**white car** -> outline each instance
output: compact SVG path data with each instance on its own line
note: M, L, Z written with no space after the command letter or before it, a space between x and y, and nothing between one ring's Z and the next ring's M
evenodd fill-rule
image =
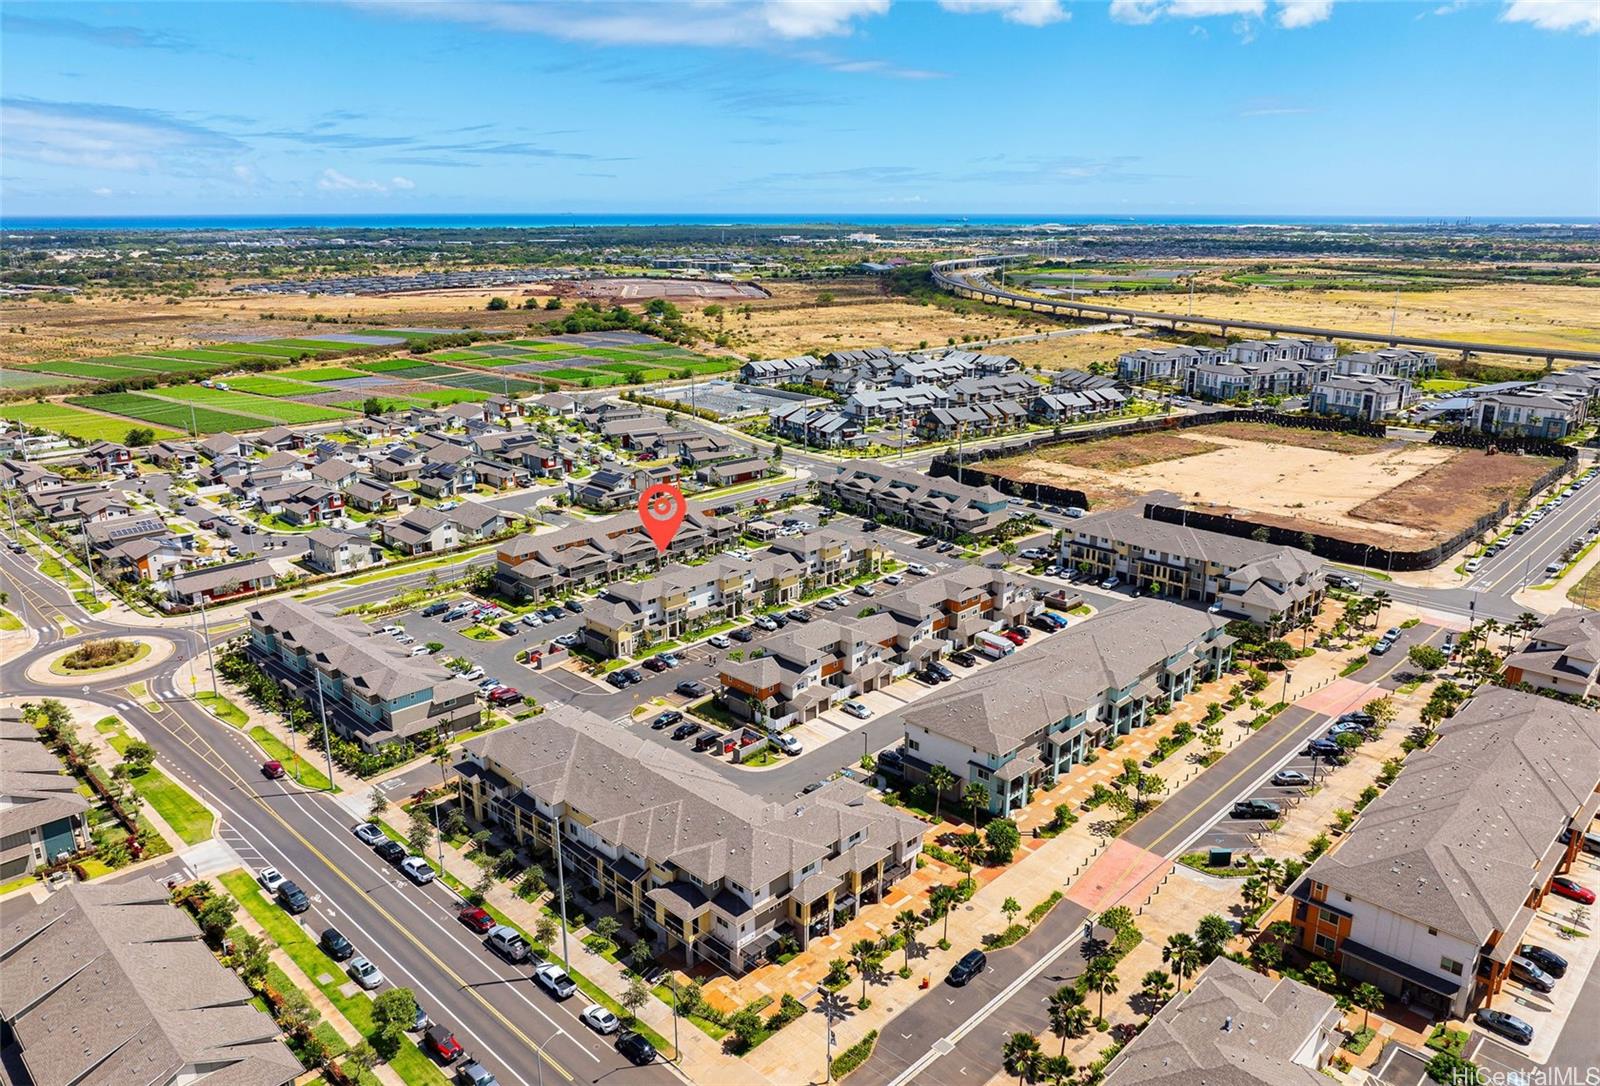
M568 975L555 963L547 963L534 970L533 978L537 984L558 1000L565 1000L576 992L576 985Z
M769 733L768 738L772 745L790 756L797 756L803 751L799 740L792 736L782 733Z
M537 627L541 626L545 623L545 619L541 616L533 613L529 613L522 616L521 621L523 624L531 627Z
M392 636L397 636L405 633L404 627L391 624L381 628L380 632Z
M403 633L395 639L398 644L407 645L416 643L416 639L411 635Z
M608 1035L617 1031L620 1027L620 1021L615 1014L603 1007L596 1005L591 1005L578 1015L581 1021L587 1026L599 1034Z
M732 643L729 637L722 634L718 634L708 638L708 644L719 649L726 649L730 648Z
M869 719L872 715L872 711L861 702L856 700L850 700L843 703L842 707L843 711L854 717L863 720Z
M383 974L376 966L363 956L358 955L350 960L346 966L346 972L362 989L370 991L380 987L384 982Z
M399 868L403 874L417 885L425 885L433 881L435 877L434 871L425 859L419 856L409 856L399 863Z
M898 574L889 574L882 579L883 583L893 586L897 586L902 582L903 578Z
M1477 571L1482 565L1482 557L1475 557L1470 559L1465 563L1464 568L1465 572L1470 574Z
M354 826L353 833L361 842L369 846L375 845L387 837L380 828L371 822L365 822Z
M911 563L906 567L908 573L919 576L926 576L930 575L931 571L928 566L918 563Z
M475 666L461 675L462 679L468 681L475 681L480 679L484 674L483 668Z
M413 657L428 654L430 650L425 644L416 644L410 650L409 655Z
M269 867L259 873L257 877L258 882L268 895L275 894L279 886L289 880L275 868Z

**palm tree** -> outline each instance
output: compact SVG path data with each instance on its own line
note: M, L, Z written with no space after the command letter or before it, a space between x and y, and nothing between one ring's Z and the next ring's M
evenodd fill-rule
M959 894L953 886L940 885L933 888L930 894L930 904L935 916L943 918L942 940L948 941L948 924L950 915L959 899Z
M1385 590L1379 589L1372 593L1372 598L1374 605L1377 625L1381 625L1383 608L1391 598L1389 593Z
M1067 1039L1077 1040L1087 1034L1090 1024L1087 1008L1083 1006L1084 995L1072 985L1062 985L1048 999L1048 1012L1051 1032L1061 1038L1061 1055L1064 1056Z
M1201 961L1202 954L1199 946L1190 934L1181 932L1170 935L1162 952L1162 960L1168 963L1179 978L1179 986L1181 991L1185 981L1198 967Z
M978 823L978 814L980 807L987 809L990 799L988 787L979 781L970 781L962 792L962 800L972 809L972 822L975 827Z
M1305 971L1305 976L1318 988L1324 990L1330 990L1338 984L1338 978L1331 965L1325 961L1318 960L1311 963Z
M878 945L874 939L859 939L849 947L849 961L857 970L862 982L862 998L866 999L866 987L870 971L875 968L878 958Z
M1246 879L1241 886L1241 896L1251 918L1266 903L1270 896L1270 892L1264 879L1258 875Z
M905 966L909 970L910 953L915 940L915 936L920 926L920 920L916 912L910 909L905 909L896 915L893 925L896 932L904 938Z
M1269 886L1275 887L1279 885L1283 867L1282 862L1272 857L1266 857L1256 862L1256 869L1264 879L1268 881Z
M1115 994L1119 986L1119 979L1115 971L1115 962L1109 955L1103 955L1092 960L1083 977L1087 990L1099 993L1099 1008L1098 1019L1104 1020L1104 1000L1106 996Z
M1385 994L1375 986L1369 983L1362 983L1356 988L1351 997L1352 1004L1364 1011L1362 1029L1367 1030L1371 1011L1381 1010L1385 1002Z
M1170 995L1173 985L1167 972L1159 969L1152 969L1145 974L1141 982L1141 993L1149 1002L1151 1006L1151 1016L1155 1013L1156 1006L1161 1003Z
M1038 1042L1031 1034L1024 1032L1015 1032L1010 1035L1004 1044L1002 1052L1004 1067L1008 1073L1017 1075L1019 1086L1028 1081L1037 1080L1041 1068L1042 1054Z
M1498 621L1491 617L1485 620L1482 625L1484 636L1485 646L1492 649L1492 638L1495 633L1500 631L1502 627Z
M936 822L940 821L942 798L945 791L957 783L957 779L954 773L942 764L936 764L931 766L926 775L926 782L928 786L934 793L935 805L934 817Z
M1196 930L1196 940L1201 950L1203 959L1208 962L1221 955L1228 941L1234 934L1231 926L1222 916L1215 914L1207 914L1199 920Z

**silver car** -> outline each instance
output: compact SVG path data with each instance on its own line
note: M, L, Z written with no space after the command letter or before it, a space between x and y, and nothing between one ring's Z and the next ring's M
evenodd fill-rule
M358 955L350 960L346 966L346 972L361 988L368 991L375 990L383 984L385 979L377 967L363 956Z

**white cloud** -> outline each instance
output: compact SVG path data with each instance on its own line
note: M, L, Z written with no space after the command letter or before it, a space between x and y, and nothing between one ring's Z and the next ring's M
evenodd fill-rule
M415 189L416 185L412 180L403 176L396 176L390 179L390 186L398 190L408 190Z
M252 184L255 179L255 174L253 169L249 165L242 163L238 163L232 166L231 171L234 177L241 182L247 184Z
M162 168L193 172L215 170L214 156L242 150L240 143L229 137L161 112L97 103L58 102L18 97L0 101L0 128L5 134L7 155L57 165L126 172L151 172Z
M1161 12L1159 3L1155 0L1111 0L1110 15L1113 20L1135 25L1143 25L1153 22Z
M352 177L332 168L323 170L317 181L317 188L324 191L357 191L380 192L385 191L385 185L375 180L365 180Z
M1265 11L1265 0L1172 0L1167 6L1167 12L1173 16L1195 18L1219 16L1260 16Z
M1330 17L1333 6L1333 0L1279 0L1277 15L1278 25L1286 29L1300 28L1324 21Z
M1006 21L1027 26L1040 27L1071 18L1070 13L1063 9L1059 0L938 0L940 7L947 11L960 14L987 13L997 13Z
M104 198L114 195L114 190L108 187L100 186L91 190L93 195Z
M860 17L886 14L890 8L889 0L767 0L761 7L761 17L771 30L784 39L800 39L848 33L854 20Z
M1600 0L1510 0L1501 17L1503 21L1528 23L1540 29L1559 31L1575 30L1583 34L1600 33Z

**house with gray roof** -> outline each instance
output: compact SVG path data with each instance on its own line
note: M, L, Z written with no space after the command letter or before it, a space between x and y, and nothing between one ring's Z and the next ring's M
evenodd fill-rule
M836 467L830 472L820 469L816 484L822 501L861 514L947 537L982 537L999 529L1012 519L1007 498L992 487L969 485L950 478L936 478L908 469L866 460Z
M1231 664L1233 639L1215 615L1144 597L1113 606L910 705L903 713L906 770L920 780L933 765L945 765L959 780L949 795L956 798L974 781L989 791L991 813L1006 814L1025 805L1034 792L1084 758L1090 751L1149 722L1158 703L1182 701L1198 684L1221 675Z
M379 523L380 537L385 545L404 554L414 555L454 549L460 542L459 526L439 510L419 505L397 518L383 521Z
M305 561L318 572L340 574L367 568L380 560L380 553L367 534L354 535L322 526L307 535L308 545Z
M1395 782L1362 811L1334 849L1317 859L1293 889L1292 917L1301 951L1330 961L1352 983L1369 982L1402 1001L1458 1018L1499 995L1518 947L1556 875L1569 872L1600 805L1600 714L1541 696L1489 685L1441 725L1436 743L1411 755Z
M161 585L172 602L195 607L203 602L214 602L276 587L277 575L270 562L263 558L252 558L240 561L204 567L182 572L172 571Z
M61 760L42 743L39 733L14 709L0 709L0 880L11 881L61 857L72 854L88 843L84 819L89 802L77 792L75 779L65 773Z
M250 990L212 954L193 919L170 903L167 887L148 875L128 881L68 884L39 904L26 899L8 901L0 931L0 1029L16 1046L26 1079L37 1086L286 1086L305 1072L270 1017L254 1007Z
M646 534L636 512L572 525L555 531L517 534L498 547L495 588L513 599L523 600L543 597L661 569L666 562L709 555L730 545L739 536L736 522L708 514L703 506L692 503L665 553L659 551Z
M370 750L392 740L428 736L442 738L477 725L481 717L474 686L455 677L428 655L413 656L402 646L358 620L287 599L266 600L249 609L249 650L254 661L316 709L326 708L329 724L345 737Z
M1214 960L1198 975L1192 987L1169 1000L1136 1037L1105 1066L1103 1086L1327 1086L1328 1078L1322 1070L1344 1040L1339 1028L1342 1015L1331 996L1289 978L1264 976L1224 957Z
M1505 679L1512 685L1526 683L1535 688L1575 697L1592 699L1600 695L1600 614L1587 608L1568 607L1546 618L1518 651L1508 656L1505 662Z
M1154 381L1172 381L1181 385L1190 369L1202 363L1213 363L1225 359L1225 351L1213 348L1189 346L1173 346L1158 348L1139 348L1120 355L1117 360L1117 377L1131 384L1145 384Z
M1390 376L1333 374L1317 382L1311 389L1308 405L1312 413L1352 418L1373 422L1401 414L1414 400L1414 390L1410 379Z
M460 773L462 799L476 821L497 827L540 856L560 848L568 879L579 878L671 952L740 975L761 962L787 934L804 946L884 895L915 866L925 824L881 803L871 789L841 778L797 799L774 802L741 790L698 758L658 744L585 711L554 702L537 721L501 729L467 743Z

